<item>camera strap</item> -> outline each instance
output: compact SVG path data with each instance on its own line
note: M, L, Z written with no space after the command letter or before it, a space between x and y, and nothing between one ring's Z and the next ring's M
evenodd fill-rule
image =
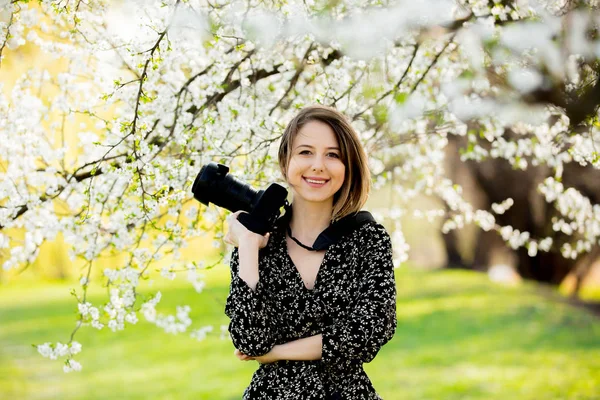
M371 222L376 222L370 212L366 211L360 211L358 212L344 217L334 222L319 234L311 248L301 244L301 246L310 250L316 251L325 250L331 245L336 243L343 237L351 233L366 223ZM284 229L289 229L289 223L292 213L292 206L286 202L285 206L285 213L280 219Z

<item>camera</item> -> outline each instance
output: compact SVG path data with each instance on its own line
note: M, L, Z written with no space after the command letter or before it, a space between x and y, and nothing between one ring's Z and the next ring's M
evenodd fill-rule
M265 190L256 191L249 185L228 174L230 169L225 165L212 162L202 167L193 184L192 191L195 199L208 206L209 202L233 212L241 210L247 212L239 214L238 219L248 230L263 235L273 230L274 225L280 214L280 208L286 204L287 190L281 185L273 183Z

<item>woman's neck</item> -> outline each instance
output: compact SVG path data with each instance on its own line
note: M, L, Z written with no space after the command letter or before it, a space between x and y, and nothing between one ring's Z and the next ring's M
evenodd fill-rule
M320 233L330 225L332 213L332 204L326 204L294 201L292 204L292 217L290 223L290 227L294 237L303 243L310 245L314 242Z

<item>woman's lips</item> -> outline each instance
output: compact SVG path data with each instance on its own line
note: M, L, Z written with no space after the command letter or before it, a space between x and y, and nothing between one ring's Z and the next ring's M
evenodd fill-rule
M329 180L324 180L324 182L322 183L316 183L310 182L306 179L308 178L303 177L304 180L309 186L317 188L324 186Z

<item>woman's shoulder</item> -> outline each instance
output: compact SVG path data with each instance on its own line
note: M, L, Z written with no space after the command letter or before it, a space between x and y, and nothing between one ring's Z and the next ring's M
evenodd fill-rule
M365 211L361 211L370 215L370 218L363 223L358 231L360 235L365 237L380 236L389 236L388 232L384 225L379 222L369 213Z
M391 238L385 226L374 219L363 224L357 231L355 237L358 243L357 244L363 251L384 250L391 246Z

